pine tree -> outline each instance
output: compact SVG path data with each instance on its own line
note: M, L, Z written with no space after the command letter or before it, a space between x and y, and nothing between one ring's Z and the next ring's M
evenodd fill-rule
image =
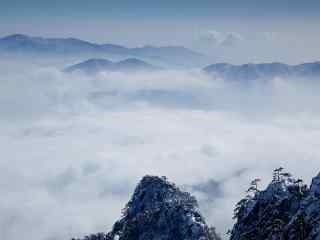
M237 203L235 207L234 212L233 219L239 219L239 217L242 211L246 206L246 205L249 200L248 198L244 198L242 199L238 202Z
M305 240L306 233L305 226L305 218L303 214L301 214L297 216L297 224L299 235L299 240Z
M283 167L279 167L279 168L274 169L273 174L273 182L280 182L281 180L281 176L282 172L284 169Z
M294 181L294 183L297 187L298 185L299 192L299 196L302 197L304 193L303 190L303 188L306 186L303 184L303 180L302 179L298 179Z
M258 184L261 180L262 179L257 178L252 181L251 182L250 186L247 190L246 192L249 194L253 194L253 197L258 191L259 193Z

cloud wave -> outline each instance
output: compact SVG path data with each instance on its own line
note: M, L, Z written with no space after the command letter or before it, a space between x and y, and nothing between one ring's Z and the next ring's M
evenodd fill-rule
M27 68L16 71L1 69L3 79L0 83L0 130L1 160L0 238L5 239L20 239L22 232L28 233L29 239L65 239L93 232L106 231L117 218L139 179L146 174L164 175L181 186L189 186L199 199L205 216L222 233L232 225L232 207L242 194L251 179L257 176L264 178L264 185L269 181L272 169L280 165L308 181L319 169L320 148L317 140L320 136L319 85L306 80L302 82L285 79L275 79L267 83L259 83L249 86L208 77L199 71L165 71L160 74L143 73L130 75L121 73L102 73L95 77L65 74L55 69ZM219 188L218 194L213 194L214 186Z

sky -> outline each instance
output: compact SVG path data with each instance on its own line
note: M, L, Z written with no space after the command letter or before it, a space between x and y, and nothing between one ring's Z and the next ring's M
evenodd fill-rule
M182 45L201 52L212 57L212 62L231 62L235 63L280 61L290 63L298 63L317 60L320 53L318 46L320 35L318 28L320 16L319 12L320 2L315 0L304 1L294 0L282 0L258 1L252 0L234 1L230 0L224 1L205 0L199 1L133 1L126 0L114 1L95 0L91 1L78 0L60 1L15 1L1 0L0 19L0 36L16 33L21 33L51 37L76 37L95 42L121 44L126 46L161 45Z
M228 0L223 1L211 0L201 0L197 1L187 0L179 0L171 1L167 0L159 1L152 1L142 0L138 1L122 0L115 1L97 0L90 1L82 0L77 0L61 1L63 0L51 1L32 0L23 2L16 0L13 1L3 0L1 2L2 7L1 13L10 17L38 15L36 16L66 16L71 17L80 16L95 17L99 16L115 18L120 17L140 16L145 17L153 17L184 16L184 17L201 16L286 16L295 17L316 16L320 15L317 10L320 6L319 2L315 0L309 0L305 2L297 0L282 0L278 1L274 0L266 1L244 0L240 1Z

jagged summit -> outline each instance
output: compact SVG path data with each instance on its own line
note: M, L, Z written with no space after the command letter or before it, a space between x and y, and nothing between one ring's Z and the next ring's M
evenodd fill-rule
M185 240L190 239L205 240L214 239L209 228L206 224L203 218L199 212L196 199L186 192L183 192L173 184L167 181L165 177L145 176L138 185L131 199L125 208L123 218L116 223L113 229L109 234L110 239L129 240L150 240L154 239L173 240Z
M309 188L302 180L293 178L290 173L284 172L282 167L274 170L273 181L263 190L259 190L258 185L259 179L253 180L248 190L248 195L237 204L235 211L236 222L230 234L230 240L320 240L320 174L313 179ZM131 199L124 209L121 219L114 224L112 231L106 234L102 233L84 238L88 240L183 240L211 240L220 239L216 234L213 228L208 227L199 211L196 199L186 192L181 191L178 187L168 181L165 177L145 176L137 186Z
M288 240L319 240L320 238L320 185L320 175L314 178L309 189L301 179L294 179L290 174L281 172L283 169L279 168L274 176L276 176L266 189L261 191L255 187L253 196L249 196L241 200L237 205L235 212L235 217L237 221L231 233L231 240L244 240L248 239L255 240L275 239Z
M142 211L146 211L151 210L158 209L164 205L170 206L179 205L188 205L189 207L196 208L198 207L196 199L188 193L180 191L174 184L168 182L165 177L145 176L138 185L131 199L127 205L127 210L126 214L133 215Z
M215 240L219 239L213 228L208 227L199 211L196 199L188 193L182 191L172 183L168 182L165 177L145 176L137 186L131 199L128 203L123 211L123 215L121 219L114 224L112 231L105 235L104 234L92 235L91 239L122 240Z
M312 183L310 189L311 193L312 193L320 197L320 172L314 179L313 177Z

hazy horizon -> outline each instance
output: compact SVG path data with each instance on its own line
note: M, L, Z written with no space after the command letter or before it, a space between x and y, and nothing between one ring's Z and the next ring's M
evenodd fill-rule
M158 3L143 1L136 3L127 0L117 1L109 1L93 0L89 4L85 1L63 1L59 0L54 2L33 0L26 3L4 0L0 10L0 36L18 33L48 37L73 37L100 43L111 43L123 45L129 47L152 45L158 46L175 45L183 46L203 53L211 57L214 62L244 63L249 62L283 62L292 64L315 61L319 59L320 52L318 45L320 38L320 34L317 30L320 22L320 15L317 11L320 7L319 1L311 0L306 3L297 0L267 1L258 3L252 0L238 1L214 1L204 0L196 2L190 1L162 1Z

